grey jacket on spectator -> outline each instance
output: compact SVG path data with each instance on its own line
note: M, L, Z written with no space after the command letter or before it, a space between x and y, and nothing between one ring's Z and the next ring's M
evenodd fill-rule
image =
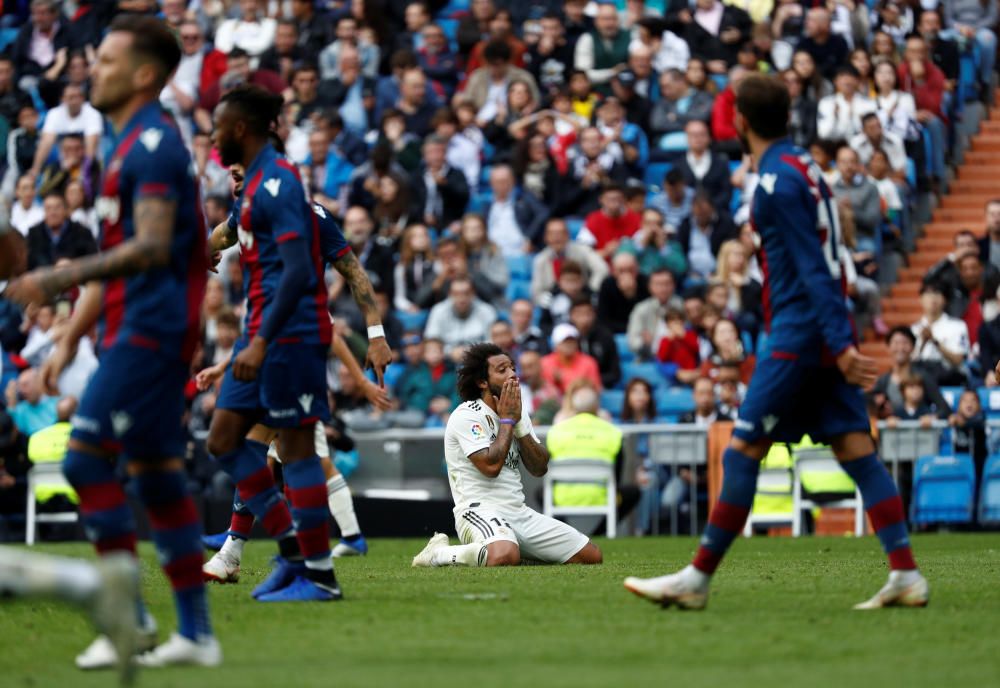
M943 11L944 26L952 27L955 23L972 26L978 29L992 29L996 26L998 19L998 0L989 0L985 3L980 0L945 0L940 4Z
M433 307L430 312L424 334L425 339L434 338L442 340L448 351L459 345L487 341L490 336L490 328L497 319L496 309L478 299L474 300L469 314L465 319L456 316L451 299L446 299Z
M842 179L838 179L833 185L832 191L837 198L848 198L853 210L856 229L858 235L868 238L874 237L879 225L883 219L881 200L877 187L866 177L862 177L851 182L846 182Z
M683 301L675 293L666 304L661 304L656 298L651 296L637 304L630 314L626 331L628 347L639 359L651 359L655 355L652 347L656 345L659 339L658 333L661 327L665 328L665 316L669 308L675 308L679 310L683 308ZM642 335L645 331L653 334L652 340L649 345L644 341Z
M593 249L578 242L571 241L567 245L562 257L563 261L570 260L580 264L587 276L587 284L592 291L596 293L609 271L607 262L600 257ZM557 282L554 267L555 254L553 249L546 247L533 258L531 288L532 298L537 301L542 295L553 290Z
M488 98L491 80L489 67L482 67L477 69L469 76L464 94L465 98L470 100L474 103L477 110L483 107ZM517 81L522 81L526 83L532 95L534 103L540 102L541 98L537 84L531 73L519 67L510 66L507 76L507 84Z
M691 89L688 93L688 106L683 112L678 109L678 101L673 101L663 98L655 104L650 115L649 128L656 136L670 133L683 131L687 122L693 120L710 121L714 102L713 96L701 90Z

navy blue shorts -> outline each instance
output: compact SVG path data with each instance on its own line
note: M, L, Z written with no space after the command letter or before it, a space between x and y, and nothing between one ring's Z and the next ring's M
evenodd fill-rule
M72 422L72 439L138 460L184 457L187 437L181 424L185 408L184 390L190 375L189 364L177 358L152 349L128 343L118 343L102 353L100 363L83 396Z
M758 361L735 425L734 436L751 444L765 438L775 442L798 442L806 433L816 442L825 443L837 436L852 432L870 432L870 423L862 390L858 387L847 383L838 368L805 363L795 354L771 353Z
M267 353L255 381L236 381L230 365L224 376L216 407L254 417L259 422L271 428L295 428L328 421L330 417L326 378L327 347L321 344L275 343L268 346ZM241 339L234 348L233 358L246 347L247 342Z

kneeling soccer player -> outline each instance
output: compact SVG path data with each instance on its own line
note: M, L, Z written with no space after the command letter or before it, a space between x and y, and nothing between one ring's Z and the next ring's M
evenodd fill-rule
M546 563L600 564L602 553L587 537L567 524L534 511L526 506L519 467L521 462L534 477L546 474L549 456L535 434L529 418L523 414L519 383L513 362L507 354L494 344L482 343L471 346L464 355L458 374L458 390L463 401L450 416L445 435L445 454L455 509L456 528L462 545L449 546L447 534L436 533L412 562L415 567L458 565L473 566L518 565L523 558Z

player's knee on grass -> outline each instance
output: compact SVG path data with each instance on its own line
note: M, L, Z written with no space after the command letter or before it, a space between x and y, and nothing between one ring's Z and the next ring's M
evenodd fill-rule
M487 566L516 566L520 564L520 551L518 545L512 542L506 541L497 541L487 545Z
M569 564L575 564L594 565L603 563L603 553L593 542L590 542L565 563Z

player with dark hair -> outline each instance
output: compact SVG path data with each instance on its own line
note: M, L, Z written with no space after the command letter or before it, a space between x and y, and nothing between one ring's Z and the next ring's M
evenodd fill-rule
M245 185L237 203L240 216L237 231L248 304L245 333L235 347L232 364L224 376L207 443L208 450L235 481L242 500L278 543L280 552L271 575L252 592L259 601L328 601L343 597L332 568L326 506L326 479L314 446L314 425L329 419L325 364L332 331L327 310L320 231L295 167L277 153L269 140L282 108L282 99L254 86L240 86L226 94L214 113L214 142L225 166L240 164L245 171ZM258 422L278 430L291 511L279 494L266 461L267 445L246 438L248 431Z
M74 356L78 341L100 318L101 363L80 403L64 464L64 473L79 495L82 520L100 555L124 552L136 556L136 526L114 469L117 457L124 454L135 490L146 508L161 562L173 588L179 629L166 643L137 658L142 665L194 664L212 667L222 662L221 649L212 632L201 570L200 518L188 490L183 458L185 447L181 418L184 411L184 389L200 330L200 308L205 288L208 263L205 225L193 165L174 122L160 107L157 97L179 63L180 50L173 34L161 20L133 16L116 18L97 53L91 95L92 104L109 118L117 143L107 160L96 207L102 222L101 253L74 260L65 267L39 269L12 282L5 296L23 304L43 304L72 286L86 285L66 334L42 372L50 388ZM110 639L102 635L76 660L81 669L113 666L119 658ZM146 648L156 641L155 624L139 603Z
M511 356L492 343L479 343L465 350L458 373L457 388L463 401L450 416L445 434L445 455L455 507L456 529L462 544L450 547L447 534L435 533L426 546L412 561L414 567L458 565L469 566L506 566L519 564L522 558L545 563L599 564L602 560L601 552L586 536L565 523L536 512L525 505L519 465L522 461L530 474L541 477L547 472L549 454L535 434L530 419L523 413L519 382Z
M710 579L733 541L742 530L754 498L760 462L774 442L797 442L805 433L818 442L829 443L841 465L857 484L873 526L890 562L889 582L872 598L855 609L927 605L928 586L913 560L902 503L896 486L876 452L862 391L875 383L875 362L859 353L845 299L840 254L843 249L835 201L815 162L786 138L790 98L785 84L773 78L755 75L743 81L737 93L734 125L745 147L757 163L760 180L752 205L751 221L759 246L759 258L764 277L765 321L769 332L768 353L759 359L730 442L723 456L724 476L722 489L692 564L678 573L651 579L627 578L624 585L629 591L663 605L699 610L706 605Z

